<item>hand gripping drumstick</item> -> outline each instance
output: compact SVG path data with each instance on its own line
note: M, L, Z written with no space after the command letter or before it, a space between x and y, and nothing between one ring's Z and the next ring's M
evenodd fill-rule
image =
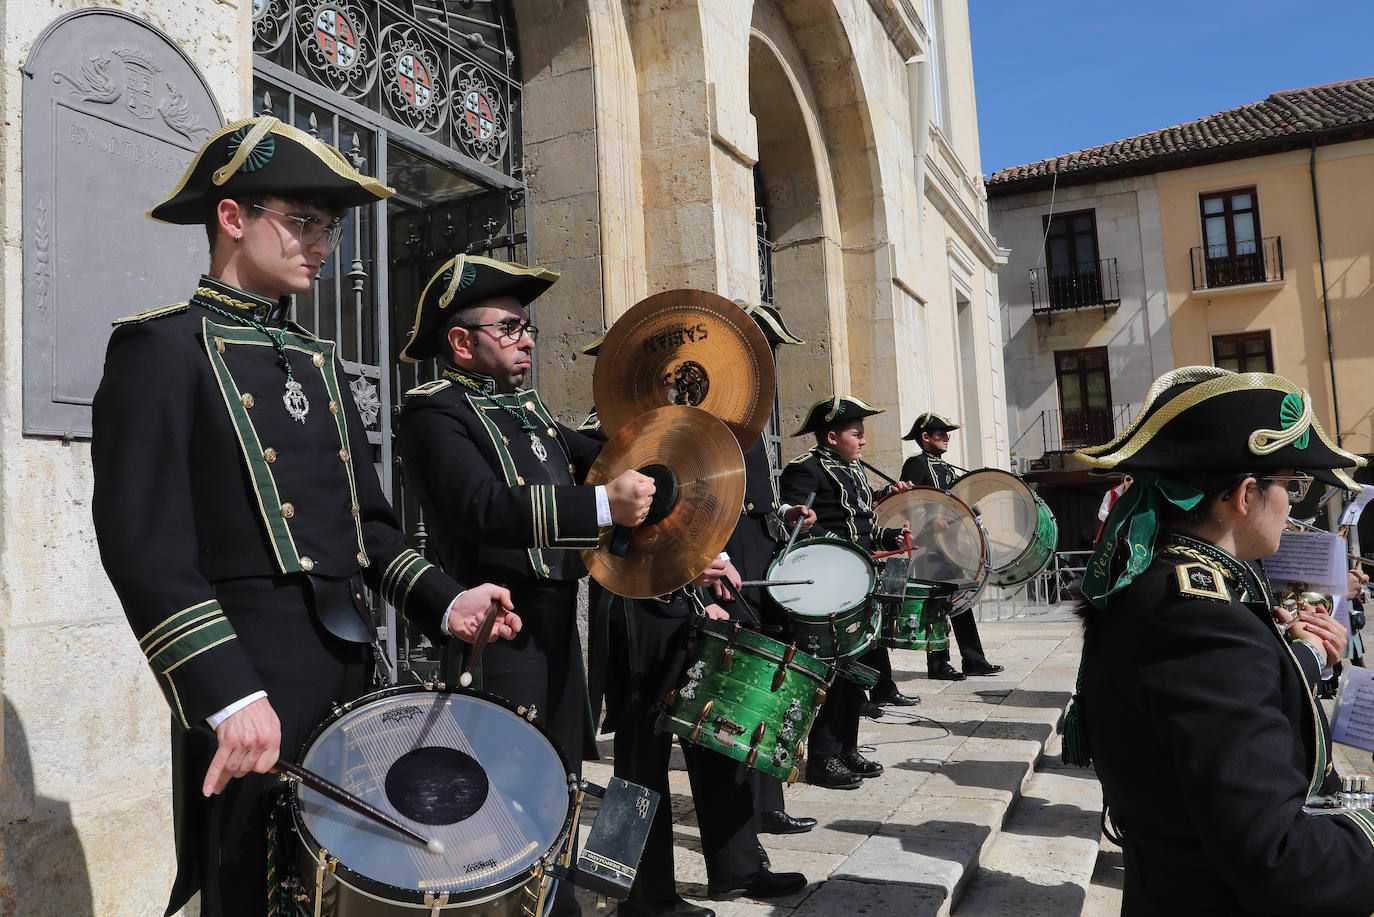
M495 618L501 607L499 601L493 600L489 606L473 642L471 651L468 655L467 663L459 678L459 684L463 687L469 687L473 681L472 673L485 647L490 641L494 625Z
M432 854L441 855L445 852L444 845L438 839L426 838L366 801L308 769L283 757L279 757L273 768L296 779L308 787L351 810L377 823L389 828L422 845ZM218 736L206 723L199 723L195 728L212 736Z
M792 530L787 543L779 559L785 558L792 548L795 542L805 518L805 510L809 510L817 493L813 491L809 493L804 505L804 511L799 517L795 525Z

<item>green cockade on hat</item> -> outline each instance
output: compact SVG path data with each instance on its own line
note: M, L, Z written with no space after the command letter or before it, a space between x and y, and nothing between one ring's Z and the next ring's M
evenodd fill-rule
M1304 413L1304 404L1303 397L1297 393L1288 393L1282 400L1279 411L1281 429L1288 429L1301 420ZM1309 443L1310 425L1303 433L1292 442L1293 447L1300 450L1307 448Z
M247 155L240 167L240 171L247 172L254 172L266 165L271 159L275 152L275 141L270 133L262 138ZM242 127L233 133L228 141L227 152L231 161L237 154L240 146L254 127L250 124Z

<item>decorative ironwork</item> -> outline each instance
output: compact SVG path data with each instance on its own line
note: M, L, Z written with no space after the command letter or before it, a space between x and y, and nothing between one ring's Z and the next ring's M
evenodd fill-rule
M1068 311L1101 306L1105 312L1106 306L1120 303L1117 259L1111 258L1098 261L1081 262L1069 267L1041 267L1030 270L1030 279L1033 313L1041 314L1059 311Z
M368 93L376 79L377 61L375 46L366 12L353 3L336 0L325 1L298 6L295 15L298 45L311 74L318 82L350 99L359 99Z
M1258 244L1253 239L1236 243L1234 247L1226 243L1193 247L1191 253L1193 290L1202 290L1247 284L1284 281L1281 236L1271 236L1260 239Z
M393 115L404 124L424 134L433 134L443 126L448 113L447 95L440 57L430 42L415 27L396 23L383 31L380 41L383 48L381 62L385 98Z
M484 70L474 64L463 64L454 70L451 78L455 88L451 104L462 119L456 126L458 140L470 155L488 164L498 163L504 156L509 132L509 121L502 93Z
M254 48L260 53L276 51L282 46L290 32L291 6L288 0L252 0L252 23Z

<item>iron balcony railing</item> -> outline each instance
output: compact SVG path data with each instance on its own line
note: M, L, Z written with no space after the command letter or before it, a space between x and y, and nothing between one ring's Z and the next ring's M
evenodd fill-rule
M1246 284L1282 281L1284 277L1281 236L1271 236L1236 244L1234 247L1226 243L1192 247L1191 252L1192 276L1194 291Z
M1117 262L1115 257L1098 261L1080 262L1070 266L1050 266L1031 269L1030 278L1033 314L1101 307L1120 303Z
M1034 444L1037 437L1042 445L1040 455L1065 452L1093 445L1104 444L1125 430L1136 411L1136 406L1128 403L1115 403L1107 406L1065 410L1055 409L1042 411L1039 416L1028 425L1011 448L1015 454L1034 457ZM1023 442L1029 443L1025 448L1020 447Z

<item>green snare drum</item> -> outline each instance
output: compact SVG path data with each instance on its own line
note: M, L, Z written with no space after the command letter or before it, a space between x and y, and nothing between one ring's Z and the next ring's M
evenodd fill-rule
M949 623L953 586L908 580L904 598L884 597L875 598L882 608L882 618L879 640L881 644L893 648L923 651L947 650L949 643Z
M813 580L810 584L767 586L768 592L787 612L793 639L802 651L824 659L835 659L858 655L867 649L875 637L880 616L868 600L877 580L874 565L868 554L850 542L829 536L800 541L785 555L775 560L768 569L767 579L786 581Z
M705 620L696 624L688 644L687 663L680 685L666 696L659 726L697 745L715 751L790 783L795 779L804 754L804 742L833 677L831 665L772 638L751 631L734 622Z
M1057 547L1058 529L1053 513L1040 497L1017 476L997 469L981 469L969 473L954 482L949 491L974 508L986 530L989 548L990 584L1001 587L1013 587L1028 582L1048 565Z

